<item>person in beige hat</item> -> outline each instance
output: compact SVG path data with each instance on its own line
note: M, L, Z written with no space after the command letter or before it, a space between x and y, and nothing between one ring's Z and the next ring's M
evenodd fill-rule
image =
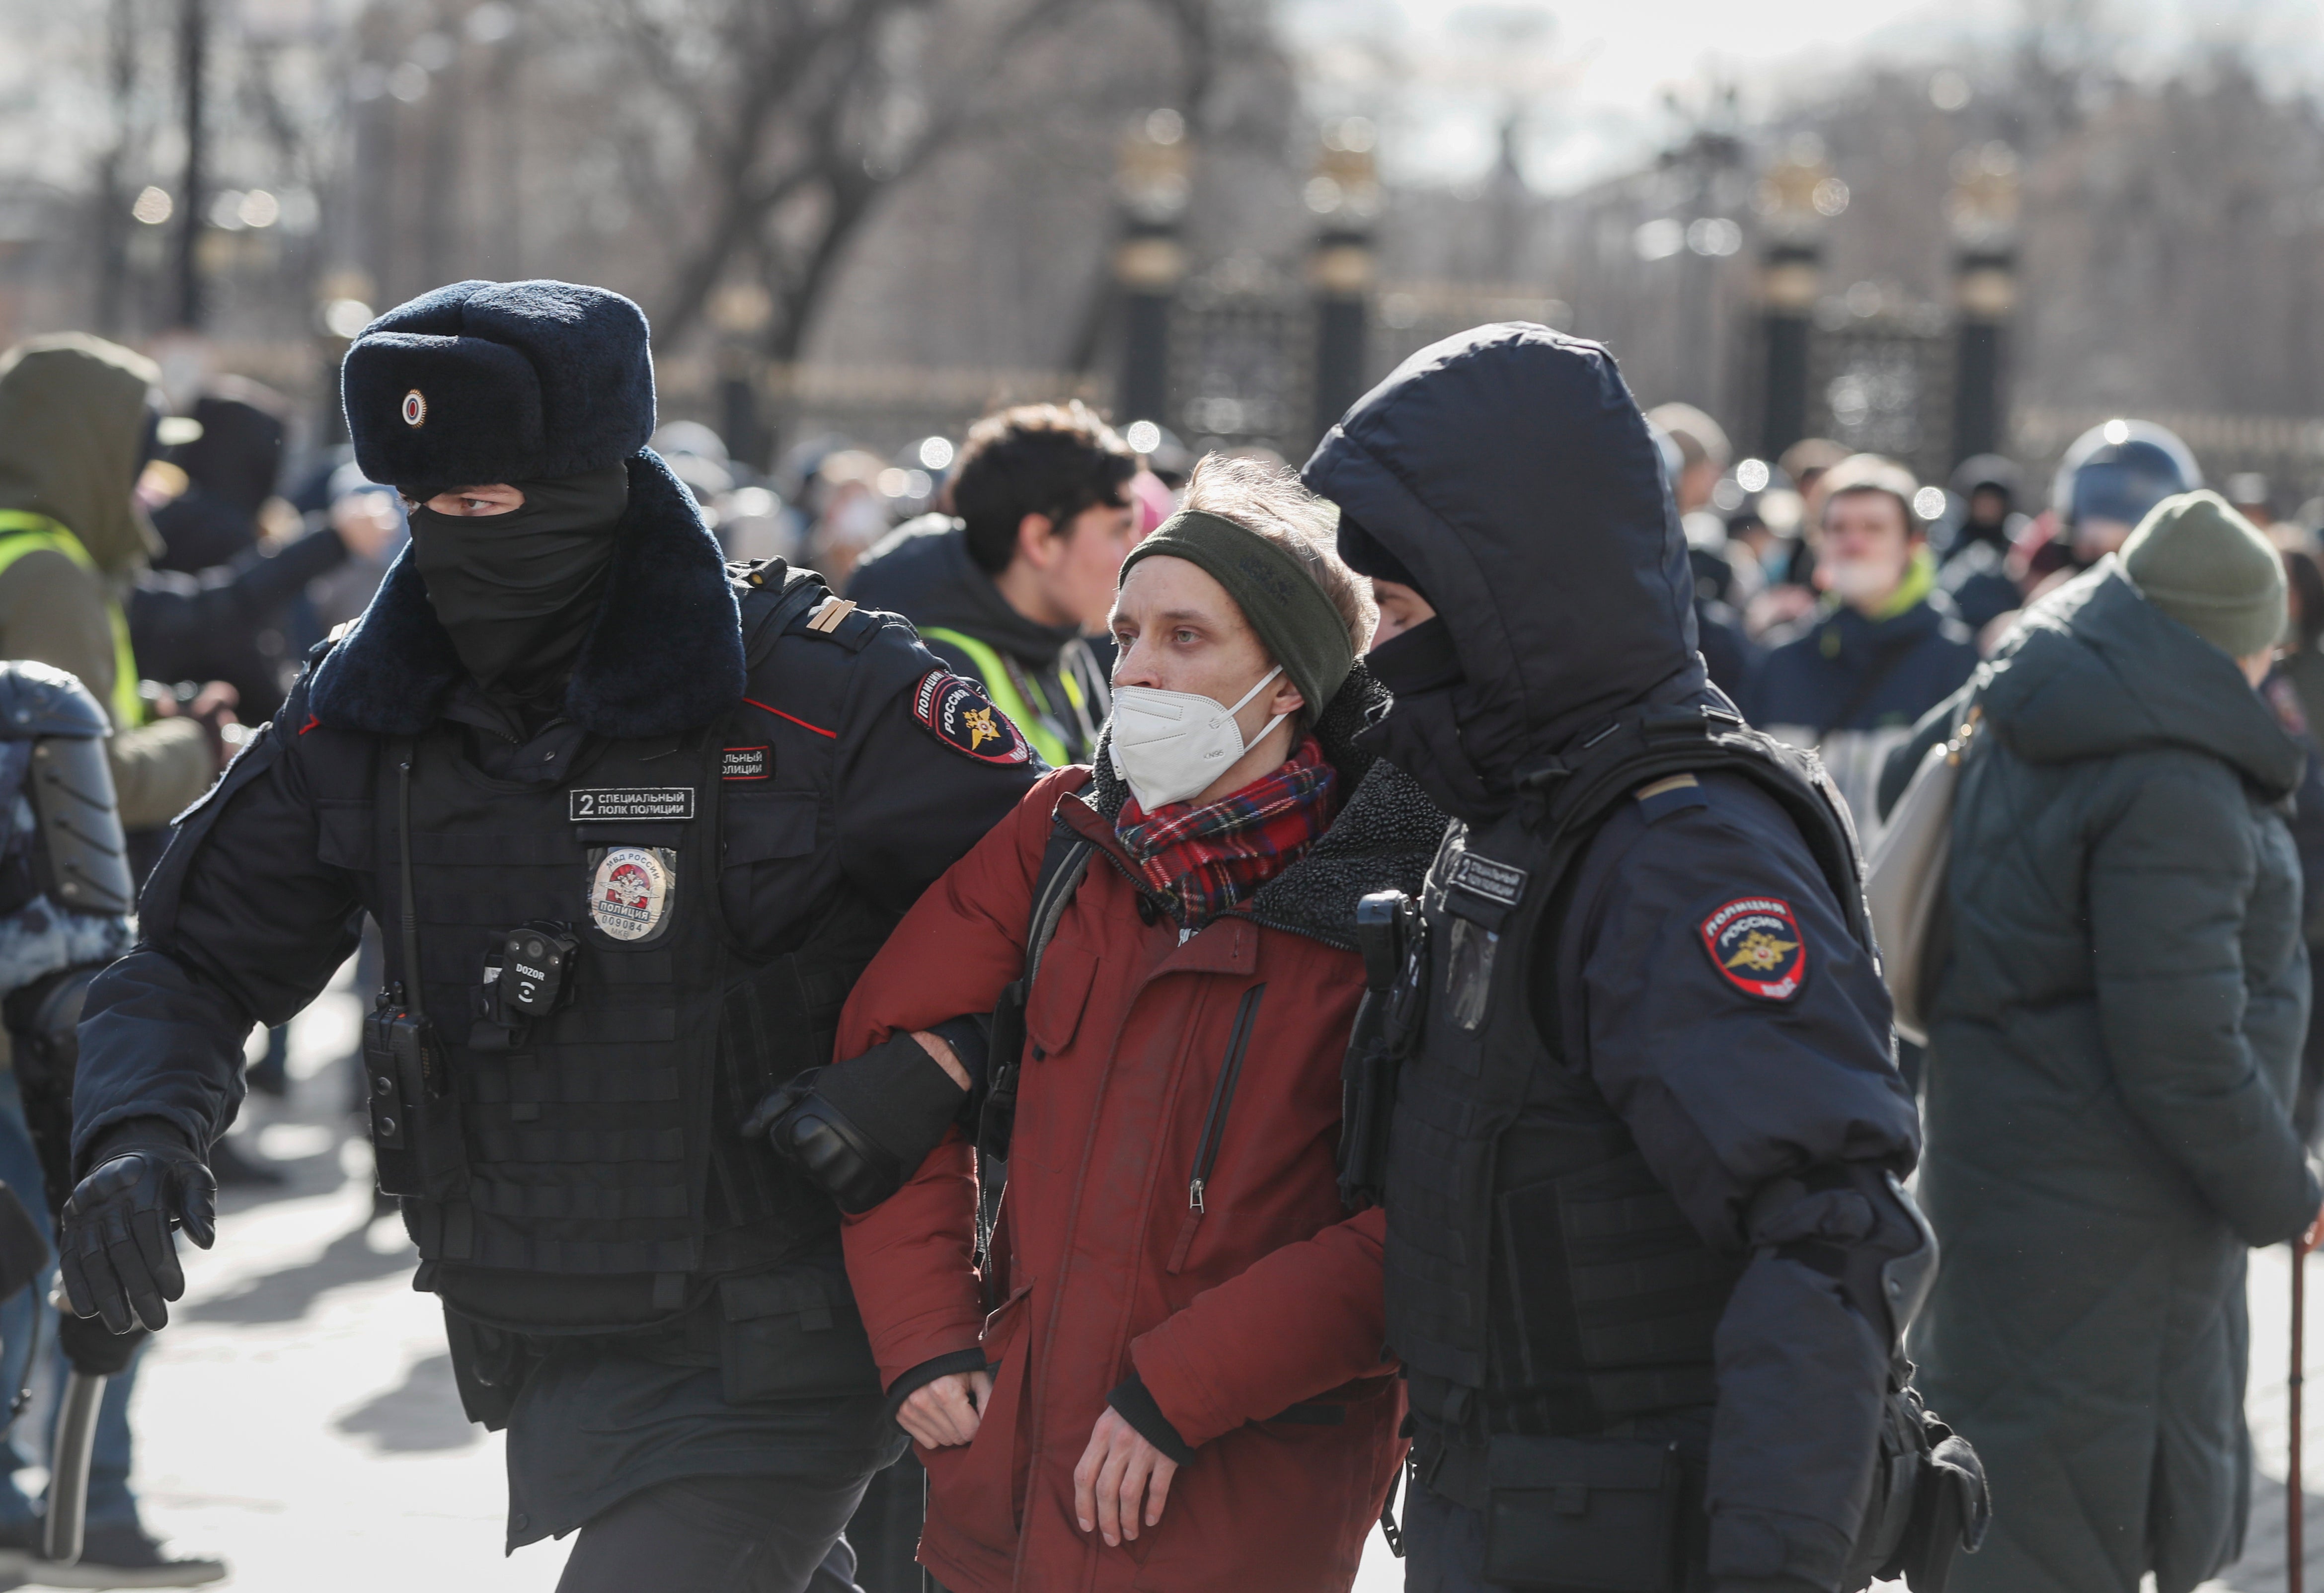
M1997 656L1892 759L1886 795L1966 714L1974 714L1954 805L1945 898L1950 945L1931 978L1922 1192L1944 1260L1909 1348L1927 1397L1984 1457L1997 1509L1986 1545L1955 1568L1950 1593L2133 1593L2150 1572L2159 1593L2189 1593L2239 1552L2253 1484L2244 1414L2246 1248L2300 1239L2316 1220L2320 1194L2290 1113L2310 1002L2299 857L2282 812L2307 756L2257 692L2286 618L2285 577L2271 543L2217 494L2200 491L2163 499L2114 555L2035 602Z

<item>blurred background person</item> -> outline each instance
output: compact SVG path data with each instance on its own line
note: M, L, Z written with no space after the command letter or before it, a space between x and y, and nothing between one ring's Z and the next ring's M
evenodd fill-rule
M2017 582L2030 601L2063 577L2094 567L2105 556L2120 548L2146 514L2164 498L2204 486L2203 472L2183 441L2166 428L2144 420L2116 419L2088 429L2067 450L2054 474L2050 509L2029 527L2013 561Z
M1089 761L1111 704L1107 682L1084 638L1106 625L1121 563L1140 536L1142 502L1132 490L1139 462L1110 426L1078 401L1015 407L987 417L970 428L945 486L945 509L908 523L872 548L844 589L857 603L905 614L929 647L964 676L977 681L1052 768Z
M0 357L0 657L35 659L71 672L106 706L115 730L107 745L123 824L132 833L158 831L206 789L224 760L216 726L182 715L149 723L123 603L158 540L132 493L150 450L158 416L150 396L160 373L143 356L85 335L65 334L32 341Z
M1646 412L1649 426L1671 439L1680 452L1680 465L1671 486L1682 518L1707 506L1733 455L1726 431L1710 415L1691 404L1669 401Z
M1825 477L1830 470L1850 456L1850 450L1831 439L1811 437L1787 447L1776 460L1776 473L1796 500L1797 512L1789 529L1770 523L1782 539L1762 553L1763 588L1748 601L1745 614L1746 633L1764 645L1770 636L1814 612L1820 595L1813 579Z
M840 448L824 456L814 471L808 504L814 518L805 541L808 566L823 575L835 591L845 591L859 560L889 533L893 524L886 499L878 488L879 475L887 467L877 455L857 448Z
M1818 750L1854 816L1868 849L1881 828L1875 796L1887 751L1911 737L1916 720L1967 681L1979 660L1973 640L1937 586L1936 566L1914 503L1919 484L1901 465L1868 454L1844 460L1821 477L1820 550L1813 578L1825 597L1819 616L1764 658L1747 698L1746 715L1755 725L1791 743Z
M2226 496L2233 507L2255 526L2268 531L2277 524L2269 479L2264 473L2243 470L2227 476Z
M2036 602L1972 696L1948 701L1892 759L1883 793L1894 800L1924 750L1976 712L1954 802L1945 893L1950 948L1932 975L1921 1191L1944 1256L1910 1348L1929 1399L1984 1457L1997 1508L1984 1548L1952 1569L1958 1593L2134 1593L2148 1572L2160 1593L2189 1593L2241 1552L2255 1478L2245 1415L2246 1248L2294 1241L2318 1217L2319 1186L2290 1115L2310 997L2299 864L2282 806L2301 782L2305 755L2256 694L2284 629L2286 581L2274 548L2216 494L2194 492L2157 504L2115 557Z
M1666 482L1687 542L1694 581L1698 644L1712 682L1732 700L1739 700L1756 665L1758 650L1746 637L1740 619L1730 603L1738 585L1736 569L1727 554L1725 522L1709 507L1729 457L1729 447L1723 430L1703 412L1683 403L1668 403L1647 412L1648 431L1659 452Z
M2262 690L2283 727L2301 743L2307 769L2296 797L2292 826L2300 854L2302 878L2302 925L2312 970L2324 964L2324 752L2319 752L2318 732L2324 721L2324 570L2308 547L2283 545L2287 534L2304 544L2308 534L2280 526L2274 533L2287 579L2287 620L2283 648ZM2324 1003L2311 999L2292 1118L2303 1142L2314 1147L2318 1140L2319 1099L2324 1099Z
M122 603L158 541L133 491L156 441L159 371L144 357L92 336L65 334L30 341L0 357L0 657L35 659L75 674L106 708L115 729L106 747L124 826L152 840L208 786L224 761L223 727L234 720L214 695L200 719L183 714L149 723ZM139 1366L110 1379L99 1416L89 1483L85 1562L97 1586L184 1586L217 1579L226 1569L215 1560L172 1560L143 1527L131 1485L132 1440L127 1413ZM31 1552L40 1542L40 1508L15 1479L31 1459L11 1447L0 1452L0 1547ZM21 1104L12 1090L0 1099L0 1128L21 1155L31 1151Z
M309 595L317 622L325 632L360 615L410 536L402 501L392 487L370 482L351 460L336 467L328 475L320 510L308 515L309 524L327 524L339 530L348 544L351 556L346 563L310 584Z
M1932 535L1940 562L1939 584L1972 634L1981 633L1994 620L2019 607L2021 594L2007 572L2008 554L2031 520L2017 510L2020 476L2015 465L2001 456L1985 453L1963 461L1953 472L1949 517L1941 536Z
M164 421L164 430L190 422L193 437L168 449L168 462L184 474L184 489L151 511L163 550L152 559L152 568L194 574L229 562L254 546L261 537L260 511L275 492L285 448L287 401L258 382L230 375L214 380L181 420Z

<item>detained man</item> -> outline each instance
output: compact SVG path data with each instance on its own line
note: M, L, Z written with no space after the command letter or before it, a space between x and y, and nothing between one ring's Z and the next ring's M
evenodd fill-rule
M1330 510L1265 465L1211 458L1193 476L1185 508L1131 554L1114 605L1114 708L1093 764L1056 770L918 902L859 986L841 1025L839 1069L936 1071L916 1033L994 1005L1026 977L1021 1059L995 1044L993 1094L1015 1092L1007 1192L982 1273L974 1264L980 1174L993 1164L955 1128L929 1154L895 1144L908 1181L846 1229L850 1269L890 1398L931 1476L921 1561L954 1593L1033 1588L1347 1589L1403 1454L1401 1388L1382 1356L1381 1214L1348 1215L1336 1190L1342 1055L1365 979L1355 944L1357 900L1378 889L1416 889L1444 821L1416 784L1355 742L1387 697L1358 658L1373 623L1363 585L1332 551Z

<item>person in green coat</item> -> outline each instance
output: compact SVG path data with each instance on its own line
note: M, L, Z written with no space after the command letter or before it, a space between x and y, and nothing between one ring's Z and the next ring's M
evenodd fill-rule
M1941 1269L1910 1346L1926 1396L1985 1458L1994 1497L1994 1527L1981 1552L1956 1565L1952 1593L2133 1593L2151 1570L2160 1593L2187 1593L2240 1553L2253 1478L2245 1419L2246 1248L2299 1239L2317 1217L2320 1192L2288 1112L2310 1001L2299 863L2284 815L2303 754L2256 692L2285 621L2284 576L2269 542L2214 493L2197 492L2159 503L2120 552L2032 607L2005 648L1892 759L1882 796L1888 803L1966 705L1976 716L1955 801L1946 902L1950 939L1932 987L1921 1197L1941 1241Z

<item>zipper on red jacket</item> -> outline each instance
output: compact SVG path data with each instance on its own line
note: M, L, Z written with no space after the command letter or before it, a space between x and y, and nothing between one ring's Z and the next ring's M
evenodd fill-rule
M1252 986L1241 998L1231 1033L1226 1054L1214 1089L1196 1156L1188 1190L1190 1212L1204 1212L1204 1192L1222 1140L1223 1129L1255 1018L1266 986L1264 982Z

